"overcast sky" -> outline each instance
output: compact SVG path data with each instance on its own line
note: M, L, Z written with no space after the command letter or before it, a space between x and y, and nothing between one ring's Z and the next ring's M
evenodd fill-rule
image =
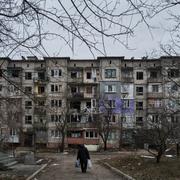
M152 27L151 29L147 28L148 27L144 23L140 25L135 29L133 37L128 38L128 43L129 49L126 48L120 44L116 42L116 43L108 39L105 39L106 49L107 55L110 56L124 56L127 58L135 57L136 58L140 58L149 54L154 50L157 50L157 54L161 54L159 52L159 47L160 43L163 43L168 42L169 38L170 38L169 33L164 29L170 29L168 28L172 27L171 21L167 20L167 15L165 12L160 14L151 20L147 21ZM52 39L42 41L47 53L44 53L44 56L67 56L73 59L93 58L92 54L91 54L86 46L81 43L82 42L76 41L74 44L74 52L73 52L66 46L64 42L60 41L60 39L56 38L50 38ZM58 32L62 33L64 32L57 27L50 23L46 23L48 24L45 24L45 28L49 31ZM18 56L26 56L31 55L33 54L27 53L19 53ZM70 1L66 1L62 0L62 1L67 8L68 8L69 4ZM47 1L46 7L51 5L56 1ZM97 52L94 53L95 57L100 56L102 56L102 54L101 54ZM55 2L54 7L58 6ZM136 17L132 20L136 21ZM39 56L41 55L37 54L35 55ZM178 9L176 9L177 11L178 13Z

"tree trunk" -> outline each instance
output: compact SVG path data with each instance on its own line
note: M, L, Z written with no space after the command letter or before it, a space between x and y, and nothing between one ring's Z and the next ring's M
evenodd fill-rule
M64 152L64 143L65 137L66 136L62 135L62 140L60 148L60 152Z
M107 141L104 141L104 151L108 150L107 149Z
M160 161L161 156L159 155L157 155L156 158L156 163L159 163Z
M158 151L158 155L156 157L156 163L159 163L163 153L162 148Z
M179 153L180 155L179 150L179 143L177 143L176 146L177 157L179 157Z

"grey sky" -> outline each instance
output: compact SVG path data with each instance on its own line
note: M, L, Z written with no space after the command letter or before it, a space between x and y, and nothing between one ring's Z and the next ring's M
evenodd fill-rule
M169 33L164 29L169 29L172 25L170 20L167 20L167 12L161 13L151 20L147 20L147 23L151 26L150 30L145 23L140 24L134 31L133 36L128 38L128 42L129 50L121 44L110 39L105 38L106 52L108 56L124 56L127 58L133 57L140 58L155 49L159 52L159 44L162 43L168 42L169 38L170 38ZM68 46L59 38L54 36L43 40L43 44L46 51L46 53L43 49L41 54L34 52L34 55L41 56L68 56L74 59L93 58L92 54L91 54L86 45L78 40L73 41L74 46L74 52L72 52ZM57 0L46 0L45 7L57 8L61 7L61 11L59 11L59 14L67 17L68 15L65 13L61 14L63 8L60 6L59 2L63 4L70 15L74 13L72 8L70 8L72 4L69 0L62 0L58 2ZM48 24L46 20L42 22L44 26L43 31L48 32L58 33L61 35L65 35L68 40L73 38L73 36L69 35L55 24L49 22ZM119 1L119 5L115 12L116 13L123 12L126 7L127 0ZM21 51L20 51L14 56L16 57L32 55L33 54ZM142 17L139 15L135 15L131 21L132 25L139 21ZM127 17L121 21L126 25L130 23L130 19L131 18ZM90 17L90 22L95 25L99 22L94 19ZM102 54L94 50L94 57L102 56ZM120 41L126 42L126 36L120 36ZM117 27L113 29L113 27L109 30L113 33L117 31ZM172 10L178 13L178 8ZM67 23L72 24L67 21L65 19L63 23ZM73 1L77 3L82 1ZM85 13L85 17L86 16L89 11ZM76 11L76 17L79 15ZM100 0L93 2L101 2ZM125 2L124 4L121 2ZM82 9L83 5L80 9Z

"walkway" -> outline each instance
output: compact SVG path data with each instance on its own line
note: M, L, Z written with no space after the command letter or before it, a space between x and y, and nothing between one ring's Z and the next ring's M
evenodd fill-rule
M120 177L116 174L109 170L104 167L100 166L97 162L97 160L107 157L108 156L100 155L91 155L93 167L92 169L88 169L87 173L81 173L80 168L76 168L75 169L74 164L76 157L72 155L54 155L55 161L54 161L44 170L43 170L37 178L39 180L120 180Z

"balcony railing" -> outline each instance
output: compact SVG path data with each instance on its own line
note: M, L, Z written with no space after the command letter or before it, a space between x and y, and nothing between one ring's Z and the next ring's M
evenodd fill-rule
M71 98L76 99L80 99L84 98L84 93L78 92L76 93L71 93L70 96L68 96L69 99L73 99Z
M34 83L47 83L49 81L49 77L39 78L41 77L34 77L33 79Z
M146 80L149 82L162 82L162 77L154 78L152 77L150 77Z
M69 78L68 81L69 84L82 83L83 83L83 77L79 77L77 78Z
M133 77L128 77L122 76L122 81L125 82L133 82L134 78L133 80Z
M147 95L148 98L162 98L163 97L163 93L161 92L148 92Z
M46 115L46 111L45 107L35 107L34 110L34 114L39 114Z

